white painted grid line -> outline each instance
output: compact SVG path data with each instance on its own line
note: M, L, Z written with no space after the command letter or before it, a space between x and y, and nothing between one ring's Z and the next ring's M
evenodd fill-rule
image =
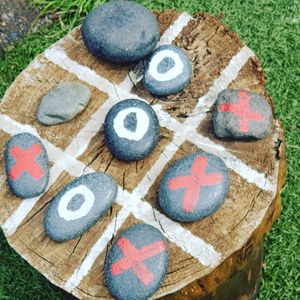
M171 44L180 33L183 29L193 18L185 12L182 12L178 17L172 25L165 31L161 37L157 46L158 47L164 45ZM141 60L134 69L134 70L129 72L129 73L125 78L119 85L120 88L129 91L132 89L133 85L137 84L142 78L141 74L142 74L144 67L145 60Z

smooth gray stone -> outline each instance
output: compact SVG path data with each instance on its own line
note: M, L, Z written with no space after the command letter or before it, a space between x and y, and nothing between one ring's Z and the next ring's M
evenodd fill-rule
M165 45L157 48L150 58L145 70L143 80L144 87L148 90L153 94L159 96L165 96L176 93L183 90L189 83L191 79L192 75L192 64L184 50L176 46L172 45Z
M214 155L207 153L202 150L191 155L186 156L181 159L176 161L168 170L161 181L159 192L159 203L164 213L173 219L182 222L191 222L200 220L214 213L224 202L227 196L230 181L229 172L226 166L222 160Z
M158 290L164 279L168 268L169 253L166 240L160 231L151 225L145 224L139 224L131 227L124 231L113 244L109 252L105 261L104 273L106 285L114 298L120 300L147 300L157 290ZM126 265L121 263L127 261ZM117 264L121 264L119 268Z
M5 154L7 181L11 191L20 198L32 198L41 195L45 190L47 186L49 178L49 166L47 153L41 141L36 137L29 133L22 133L12 137L8 142L6 146Z
M160 32L157 20L150 10L143 6L133 1L121 1L111 1L96 8L85 18L81 29L83 40L88 49L96 56L112 62L121 63L127 63L136 61L150 54L154 49L159 39Z
M70 240L83 234L99 220L111 207L117 195L117 186L112 177L104 173L101 172L97 173L93 173L82 176L74 180L63 188L52 200L45 215L44 222L44 226L46 233L50 239L59 242Z
M42 98L37 114L37 118L39 122L45 125L54 125L64 123L69 121L81 112L85 108L89 101L91 96L91 91L85 86L79 83L73 82L65 82L59 84L50 91Z
M123 161L135 161L143 159L153 151L158 142L160 130L158 119L156 114L151 105L140 100L134 99L126 99L115 104L110 110L105 118L104 133L106 142L111 152L119 159Z
M272 133L273 121L273 114L270 105L264 97L258 94L243 90L226 89L219 94L214 107L213 116L213 126L215 135L220 138L241 139L261 139Z

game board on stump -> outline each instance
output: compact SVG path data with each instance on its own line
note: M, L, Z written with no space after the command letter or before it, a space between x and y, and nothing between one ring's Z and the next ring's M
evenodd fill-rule
M171 11L156 14L160 25L161 35L160 45L173 43L184 49L193 63L193 77L189 86L181 93L163 98L155 98L144 89L140 79L143 63L121 66L108 63L94 57L84 46L79 27L74 30L35 59L16 79L5 95L0 105L1 167L1 179L0 224L10 245L26 260L54 284L81 299L107 299L111 297L104 284L103 273L104 260L114 237L132 224L143 223L151 224L160 230L167 238L170 251L170 259L168 273L162 285L152 298L183 299L251 299L256 295L262 264L262 251L263 239L280 213L280 193L284 183L285 171L285 147L283 130L280 122L275 119L273 134L261 140L244 142L218 139L213 134L211 109L219 92L226 88L244 89L264 95L273 107L273 100L266 94L264 74L256 55L218 20L206 14L190 15ZM163 214L157 202L157 192L161 178L172 162L199 149L214 154L223 159L230 172L231 181L228 196L223 206L211 216L199 221L187 224L175 222ZM46 236L43 226L44 214L53 196L64 186L74 178L95 171L105 171L118 182L118 197L111 210L87 232L78 238L62 243L55 243ZM113 104L128 98L138 98L149 102L156 111L161 127L161 132L158 146L145 160L126 164L114 158L105 144L103 134L103 124L106 114ZM51 167L49 187L41 197L22 200L14 196L9 190L6 182L4 156L5 144L11 136L21 132L29 132L40 137L48 153ZM47 127L36 122L36 112L42 96L59 83L65 81L79 82L91 88L92 98L86 110L69 123Z

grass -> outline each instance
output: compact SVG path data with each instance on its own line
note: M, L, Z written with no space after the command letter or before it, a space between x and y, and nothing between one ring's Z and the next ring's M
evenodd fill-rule
M208 12L215 16L224 16L223 22L228 25L232 30L237 32L243 41L256 52L262 63L267 79L267 90L274 99L276 107L276 116L283 121L286 131L286 136L288 167L287 182L283 194L283 210L280 218L266 237L265 248L265 265L261 288L258 299L262 300L271 299L300 300L300 278L299 274L300 266L299 254L300 234L299 226L300 212L299 198L300 192L300 174L299 170L300 152L300 2L296 0L254 0L250 1L238 0L153 0L139 1L151 9L162 10L173 8L191 13L199 11ZM24 69L31 60L81 20L85 13L91 9L95 3L101 3L105 1L84 0L31 0L36 4L44 4L43 14L50 11L58 16L60 21L48 28L43 28L38 32L31 34L15 47L8 49L5 55L0 61L0 98L20 71ZM10 248L1 232L0 237L0 300L9 299L62 299L62 294L51 289L46 279L33 269Z

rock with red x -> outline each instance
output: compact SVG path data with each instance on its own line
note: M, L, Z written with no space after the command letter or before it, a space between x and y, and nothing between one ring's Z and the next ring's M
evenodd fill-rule
M198 152L185 157L175 162L169 169L164 176L161 182L159 192L159 202L162 209L166 215L175 220L183 222L190 222L202 219L214 213L223 203L227 195L229 184L229 173L227 168L222 160L214 155L203 152Z
M7 178L8 184L12 192L19 197L24 198L30 198L38 196L44 192L48 183L49 177L49 169L47 153L41 141L36 137L28 133L22 133L12 137L7 144L5 154Z
M255 139L259 139L263 138L272 132L273 116L271 107L265 98L261 95L244 90L236 90L228 89L222 91L218 96L214 109L213 116L213 125L216 136L222 138L245 139L253 138Z
M168 256L167 243L164 237L159 230L152 226L145 224L139 224L129 228L120 235L118 239L114 242L105 262L105 273L104 271L106 285L113 297L117 299L136 300L148 299L160 286L166 274L168 266Z

